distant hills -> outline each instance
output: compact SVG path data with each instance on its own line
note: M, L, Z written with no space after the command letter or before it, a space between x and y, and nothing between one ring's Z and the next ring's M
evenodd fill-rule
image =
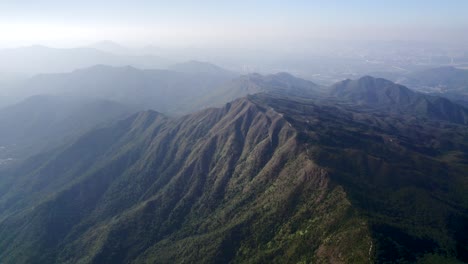
M425 93L421 93L411 90L404 86L384 79L367 76L356 80L346 80L335 84L330 87L324 87L286 73L280 73L268 75L253 74L239 75L212 64L204 62L191 61L170 66L168 70L144 70L129 66L119 67L100 65L73 71L68 73L50 74L42 74L28 79L14 89L21 95L52 94L70 96L80 96L85 95L91 98L107 99L138 109L151 109L172 115L178 115L185 114L208 107L219 106L234 99L243 97L249 94L264 93L270 93L294 97L313 98L335 97L356 104L371 105L378 108L386 108L393 111L402 111L424 117L460 123L466 123L468 119L466 109L446 99Z
M301 79L285 73L263 76L259 74L254 74L242 76L205 62L190 61L190 62L173 65L169 70L142 70L131 66L121 67L115 67L100 65L73 71L68 73L50 74L41 74L28 79L14 89L21 95L50 94L73 96L80 96L84 95L94 98L107 99L141 109L151 109L170 114L184 114L207 107L218 106L235 99L251 94L262 92L274 92L293 96L310 97L317 95L322 88L312 82Z
M72 96L80 96L84 95L96 98L107 99L142 109L152 109L173 114L185 113L204 106L202 105L194 105L193 100L204 95L230 79L232 75L197 72L183 72L167 70L142 70L130 66L122 67L115 67L98 65L92 67L78 70L68 73L39 75L25 81L18 89L24 94L54 94Z
M348 101L359 104L373 105L377 107L381 107L396 106L396 107L408 105L415 101L418 97L416 93L403 86L381 78L375 78L368 76L366 76L356 80L347 80L334 84L331 88L330 93L331 95Z
M409 74L403 82L408 85L418 88L425 88L427 89L432 88L434 92L438 92L442 93L449 92L454 92L456 91L468 93L468 70L455 68L456 67L447 66L449 67L442 67L430 69L425 70L416 72Z
M400 111L412 115L464 124L468 124L468 111L467 109L444 98L425 94L412 91L406 87L384 79L367 76L356 80L346 80L333 85L330 90L330 94L335 97L354 103L372 106L375 108L385 109L393 111Z

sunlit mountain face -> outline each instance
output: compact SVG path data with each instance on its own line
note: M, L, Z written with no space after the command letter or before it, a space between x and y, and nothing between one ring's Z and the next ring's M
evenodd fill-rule
M467 1L394 1L390 4L356 0L338 4L322 1L190 2L120 1L116 3L83 0L75 3L53 1L0 3L0 203L0 263L98 263L468 263L468 21L466 17Z

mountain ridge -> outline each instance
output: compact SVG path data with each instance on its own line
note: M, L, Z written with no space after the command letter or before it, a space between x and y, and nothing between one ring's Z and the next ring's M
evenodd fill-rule
M212 108L174 119L152 111L139 113L112 126L91 132L57 154L43 156L46 162L28 162L20 175L7 177L10 191L0 195L0 207L4 213L0 216L0 256L4 259L17 262L77 262L96 263L145 262L162 263L170 261L237 262L297 262L306 260L325 263L334 262L338 263L405 260L413 261L435 257L463 259L463 238L452 235L451 230L463 230L463 219L468 219L460 208L464 208L463 189L456 189L463 181L463 156L447 159L448 154L466 150L466 128L455 124L451 132L427 124L422 120L407 120L359 111L347 104L322 104L306 99L293 99L278 95L258 94L239 99L220 108ZM456 221L443 229L433 228L424 215L432 215L431 221L444 222L448 216ZM416 191L422 201L405 199ZM19 188L29 195L21 198L23 194L14 192ZM439 175L452 180L441 182ZM421 214L413 214L417 207Z

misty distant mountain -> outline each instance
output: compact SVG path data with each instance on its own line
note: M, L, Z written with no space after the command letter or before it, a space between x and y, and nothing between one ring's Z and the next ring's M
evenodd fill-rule
M7 263L297 263L304 261L312 263L454 263L467 261L468 206L466 202L467 125L438 126L427 120L413 120L405 114L386 115L363 110L356 105L333 102L324 103L264 93L239 99L220 108L212 108L178 118L170 118L153 111L141 112L121 121L89 132L63 148L35 156L19 166L2 172L0 179L0 258Z
M163 112L180 114L204 107L206 102L194 103L197 99L209 94L221 85L232 78L232 74L216 74L201 72L184 72L168 70L142 70L130 66L122 67L115 67L99 65L88 68L78 70L68 73L38 75L26 81L19 89L24 94L61 94L71 96L85 96L111 100L143 109L152 109Z
M390 81L380 78L375 78L370 76L366 76L355 80L346 80L332 85L330 91L331 95L344 99L352 101L359 104L366 104L378 106L399 105L405 105L410 104L417 99L418 95L414 92L404 86L396 84Z
M152 109L160 112L179 115L208 107L219 106L234 99L243 97L247 95L266 92L286 96L309 98L317 98L327 94L326 89L312 82L299 78L287 73L281 73L269 75L252 74L240 76L214 65L204 62L190 61L172 66L170 70L142 70L131 66L121 67L115 67L100 65L73 71L68 73L50 74L42 74L29 79L18 88L24 95L45 94L51 94L73 96L86 96L114 101L140 109ZM426 117L460 123L466 123L468 119L466 109L445 99L412 91L405 87L386 80L367 76L355 81L347 80L336 84L329 88L329 94L335 97L359 104L370 105L375 108L384 108L396 111L404 111Z
M110 121L122 118L133 111L131 108L118 103L107 100L102 100L85 98L43 95L39 95L28 98L19 103L0 109L0 145L2 148L0 151L0 159L11 158L23 158L31 155L43 150L58 146L94 127Z
M406 79L401 82L406 83L404 84L417 88L432 88L437 91L441 93L448 92L453 92L457 91L467 93L468 95L468 70L455 68L456 67L442 67L430 69L425 70L412 73L406 76Z
M367 76L356 80L346 80L338 83L332 86L329 91L332 96L357 104L365 105L380 109L392 111L399 111L428 118L448 121L457 123L468 124L468 110L462 106L452 102L448 99L436 96L432 96L410 90L406 87L381 78L375 78Z
M29 74L66 72L81 68L89 67L98 64L103 64L115 66L121 66L130 65L142 68L165 68L171 63L165 58L154 56L141 56L117 55L105 52L92 48L76 48L66 49L52 48L41 46L26 47L10 49L4 49L0 50L0 72L24 73Z
M236 74L220 67L216 65L210 63L198 61L192 61L194 60L186 62L175 64L171 66L168 67L169 70L178 71L176 72L195 73L211 74L216 75L224 75L233 77L238 74Z
M72 96L86 96L110 100L142 109L151 109L161 112L172 114L184 114L208 107L219 106L237 98L243 97L249 94L268 92L291 96L304 97L311 97L321 93L321 87L309 81L298 78L286 73L282 73L264 76L259 74L241 76L209 63L191 61L189 62L175 65L169 70L143 70L132 67L113 67L101 65L73 71L69 73L51 74L42 74L29 79L16 89L26 95L40 94L54 94Z
M227 102L250 94L263 93L268 93L297 97L310 98L318 96L323 93L323 88L313 82L296 77L288 73L280 73L268 75L263 75L255 73L251 74L245 75L233 79L222 86L219 90L214 92L209 98L214 101L219 102Z

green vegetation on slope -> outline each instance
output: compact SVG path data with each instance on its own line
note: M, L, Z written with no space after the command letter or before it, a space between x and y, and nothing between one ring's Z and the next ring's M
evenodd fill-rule
M210 109L176 119L167 118L155 112L143 112L108 127L90 132L72 144L56 151L31 158L20 168L2 172L2 191L0 197L0 259L15 263L328 263L381 263L450 260L467 261L467 242L463 234L466 229L468 201L466 194L467 187L468 133L466 126L420 119L413 116L384 113L375 109L332 102L321 103L270 95L256 95L234 101L219 109Z

